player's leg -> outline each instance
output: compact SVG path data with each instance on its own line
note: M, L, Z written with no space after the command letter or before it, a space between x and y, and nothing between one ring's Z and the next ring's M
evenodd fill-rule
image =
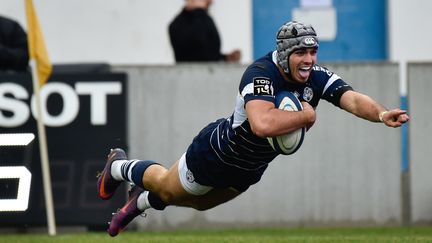
M143 173L146 169L152 165L158 165L159 167L163 167L152 161L128 160L125 151L119 148L111 150L107 157L107 162L104 169L98 176L98 180L97 184L99 197L105 200L110 199L114 194L119 185L124 181L136 184L142 187L142 177Z
M111 198L114 194L117 188L121 183L123 181L117 180L113 177L113 176L111 172L111 168L114 161L121 160L126 160L127 158L126 153L121 149L116 148L118 149L112 149L108 155L107 157L107 161L105 167L101 173L98 176L97 186L98 190L98 194L101 199L107 200Z
M202 196L196 196L188 200L184 200L183 202L184 206L190 207L200 211L204 211L212 208L222 204L231 200L241 194L242 193L232 188L216 189L215 188Z
M127 202L119 211L115 213L110 223L108 231L111 236L115 236L127 226L134 218L142 213L146 209L152 207L159 210L162 210L167 206L156 194L145 191L142 182L142 177L145 171L150 167L156 167L160 173L164 174L167 170L162 166L152 161L128 160L126 154L122 149L117 148L111 150L107 158L107 162L103 171L100 173L97 184L99 197L105 200L107 200L111 198L120 184L124 181L139 185L133 187L129 192L129 197Z
M162 210L168 205L191 207L200 210L208 209L230 200L241 193L233 189L213 189L213 187L201 185L194 180L192 172L187 167L185 159L185 155L183 155L180 160L175 162L168 170L161 165L151 161L125 160L114 161L111 168L114 179L128 181L144 189L147 194L146 198L147 202L141 206L142 211L150 207L158 210Z
M133 186L129 194L129 198L127 202L118 212L114 214L110 223L108 231L111 236L115 236L126 228L129 223L137 216L143 213L146 209L154 207L150 203L149 196L152 193L137 186ZM205 194L200 196L188 194L190 196L186 196L181 200L177 201L178 206L192 207L198 210L206 210L221 204L232 199L241 193L233 189L212 189Z
M160 210L162 210L168 205L184 206L202 210L216 206L233 198L240 193L232 189L224 190L215 190L204 198L203 195L208 193L213 188L208 186L204 186L194 181L192 172L187 167L185 155L178 161L168 169L159 164L152 161L134 160L127 160L124 150L114 148L108 156L107 164L98 182L99 194L103 199L108 199L113 195L115 190L122 181L128 181L144 189L149 192L148 197L150 207Z
M142 213L146 209L151 208L162 210L168 205L172 205L190 207L200 210L205 210L216 206L232 199L241 193L233 189L213 189L212 187L200 185L192 179L193 177L187 167L184 154L169 170L160 165L152 161L126 160L124 151L120 149L114 149L108 157L107 164L98 183L99 195L103 195L102 191L107 188L111 188L109 191L111 196L115 189L121 181L128 181L136 185L130 193L128 201L123 208L113 216L108 232L111 236L115 236L127 226L134 218ZM106 186L103 182L109 182ZM111 181L106 181L107 177ZM107 185L116 185L111 187Z
M193 180L193 176L188 169L185 160L184 154L179 161L175 161L177 162L167 170L159 165L150 166L145 172L143 177L143 184L145 189L156 195L167 205L171 205L189 207L199 210L207 210L230 200L242 193L232 188L220 189L216 189L208 186L204 186L199 184Z

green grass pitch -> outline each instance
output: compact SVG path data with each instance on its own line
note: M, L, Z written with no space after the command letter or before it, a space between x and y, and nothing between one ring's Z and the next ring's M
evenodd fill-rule
M338 228L272 229L262 229L208 230L170 231L163 232L127 231L114 238L110 237L104 232L91 232L72 234L59 234L55 236L49 236L45 234L12 234L2 233L0 236L0 242L17 243L34 243L38 242L57 243L96 243L111 242L115 243L122 242L128 243L139 242L157 243L161 242L166 243L193 243L197 242L210 243L253 243L258 242L262 243L297 242L335 243L360 242L395 243L404 242L408 243L417 242L432 242L432 227L408 227L406 228Z

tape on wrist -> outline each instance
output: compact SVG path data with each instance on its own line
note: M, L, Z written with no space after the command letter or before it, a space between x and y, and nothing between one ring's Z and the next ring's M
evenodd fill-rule
M383 111L379 113L379 118L380 122L384 122L383 117L388 111Z

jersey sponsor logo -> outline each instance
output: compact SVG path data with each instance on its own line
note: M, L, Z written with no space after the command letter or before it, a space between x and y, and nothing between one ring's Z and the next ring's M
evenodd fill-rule
M254 93L254 95L262 95L273 96L273 87L272 87L270 79L265 77L255 77L253 81L254 89L253 87Z
M305 87L303 93L303 99L308 102L312 100L313 96L313 92L312 88L308 87Z
M323 67L316 65L315 64L313 68L316 72L317 71L325 72L328 76L332 76L333 74L334 73L330 71Z

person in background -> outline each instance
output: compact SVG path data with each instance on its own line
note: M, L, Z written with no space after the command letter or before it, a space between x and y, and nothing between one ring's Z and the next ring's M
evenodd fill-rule
M11 19L4 17L0 16L0 71L11 71L22 72L28 70L29 59L27 39L27 35L19 23Z
M185 6L169 25L169 34L171 43L174 53L176 62L200 62L204 61L211 62L219 61L236 62L240 61L241 53L239 49L227 54L221 54L221 42L219 34L215 24L212 18L208 13L209 6L212 4L212 0L186 0Z

